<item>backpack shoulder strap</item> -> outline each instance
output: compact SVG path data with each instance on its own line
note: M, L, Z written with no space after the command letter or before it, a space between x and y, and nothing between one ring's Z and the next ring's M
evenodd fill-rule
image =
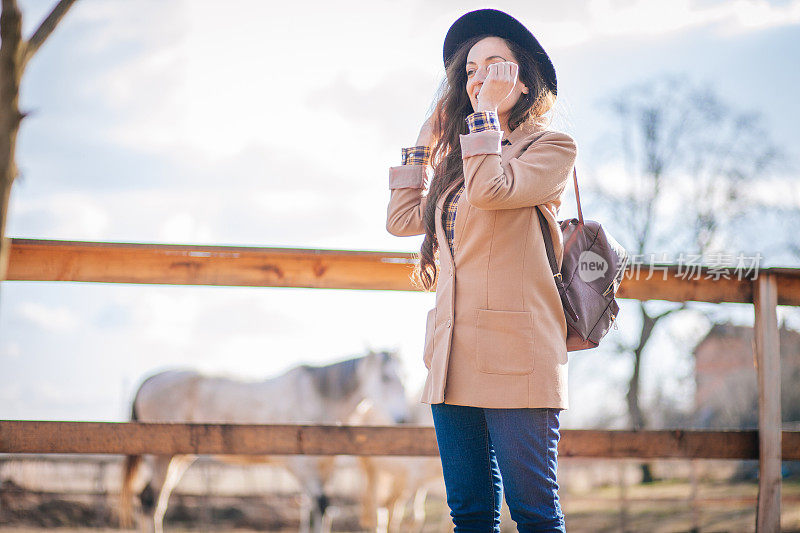
M576 199L578 216L581 226L584 222L579 195L579 191L577 178L577 174L576 167L573 167L573 171L574 185Z
M536 209L538 215L543 236L547 255L553 274L555 283L559 293L563 306L564 310L573 321L577 321L578 317L569 301L563 281L561 273L558 269L552 239L547 221L540 208L537 204Z
M555 256L553 243L552 242L552 237L549 230L549 226L546 219L541 210L541 206L536 205L536 208L545 244L547 256L553 273L556 277L560 277L560 275Z

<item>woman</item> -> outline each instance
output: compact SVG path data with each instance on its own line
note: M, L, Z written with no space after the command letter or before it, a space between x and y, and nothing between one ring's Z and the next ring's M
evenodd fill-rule
M544 115L554 104L558 85L551 61L530 31L514 18L498 10L484 9L465 14L450 27L444 42L445 79L434 111L421 130L415 146L402 149L402 165L390 168L390 199L387 212L387 231L398 236L425 234L414 278L428 291L436 284L436 306L428 312L423 362L429 371L420 401L431 404L449 505L456 532L499 531L502 490L519 531L565 531L564 518L559 502L556 476L560 410L567 408L566 320L547 256L535 206L542 208L551 233L559 268L563 257L563 237L555 218L576 158L576 145L569 135L548 129ZM423 194L428 163L434 170L427 196Z

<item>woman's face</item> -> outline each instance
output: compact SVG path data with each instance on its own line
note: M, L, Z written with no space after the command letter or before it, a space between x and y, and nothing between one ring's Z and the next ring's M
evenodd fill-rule
M465 67L467 76L466 89L474 111L478 104L477 95L487 75L487 69L490 64L499 62L508 61L518 64L517 60L503 39L495 36L489 36L477 42L469 51ZM528 91L527 87L521 82L518 75L517 81L511 93L498 105L498 115L503 115L509 112L517 102L521 94Z

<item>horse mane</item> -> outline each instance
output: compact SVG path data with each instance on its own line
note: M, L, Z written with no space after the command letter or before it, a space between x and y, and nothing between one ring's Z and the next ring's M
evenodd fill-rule
M358 364L367 356L361 356L343 361L323 366L301 365L305 372L310 375L315 386L321 396L333 400L340 400L346 398L358 388L357 371Z

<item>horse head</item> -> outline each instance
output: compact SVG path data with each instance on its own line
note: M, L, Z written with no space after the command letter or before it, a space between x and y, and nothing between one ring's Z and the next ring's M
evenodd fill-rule
M404 385L401 376L401 361L394 352L384 351L376 352L370 351L367 355L361 358L357 370L362 401L367 401L372 407L375 416L384 418L387 424L405 423L410 419L410 413Z

